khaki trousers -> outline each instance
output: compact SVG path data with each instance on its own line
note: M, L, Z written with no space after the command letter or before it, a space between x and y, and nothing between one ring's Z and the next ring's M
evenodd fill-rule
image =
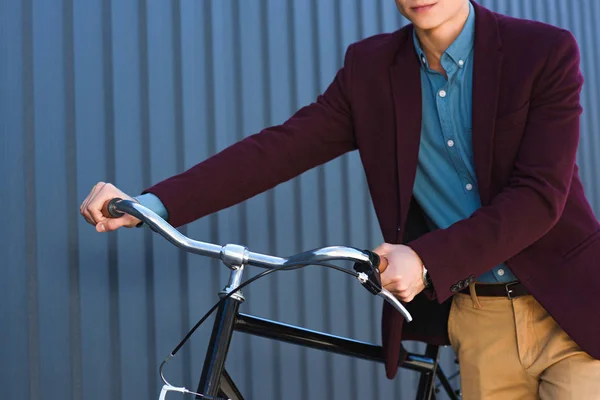
M532 296L525 296L514 299L495 297L476 297L471 286L472 296L458 293L454 296L450 313L448 330L452 346L459 359L462 392L464 400L514 400L525 399L560 400L568 399L587 400L600 399L600 361L594 359L580 349Z

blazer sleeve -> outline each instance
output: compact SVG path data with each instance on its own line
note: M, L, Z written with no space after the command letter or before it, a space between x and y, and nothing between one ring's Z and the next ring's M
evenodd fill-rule
M142 193L152 193L162 201L168 212L170 224L180 226L250 198L296 176L309 169L324 163L356 148L350 97L353 49L351 45L345 55L344 64L324 93L313 103L301 109L281 125L267 128L238 142L182 173L167 179L147 189Z
M489 204L480 208L467 219L458 222L445 229L431 232L408 244L421 258L429 272L435 287L435 295L440 303L455 293L457 283L479 275L512 257L535 242L552 228L561 216L569 191L575 165L577 148L579 140L580 94L583 80L579 67L580 56L576 41L568 31L561 31L555 44L551 49L545 66L533 88L525 130L509 183Z

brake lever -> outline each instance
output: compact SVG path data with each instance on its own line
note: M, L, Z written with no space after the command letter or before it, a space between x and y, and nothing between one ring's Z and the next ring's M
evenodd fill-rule
M381 262L379 255L366 249L365 252L369 257L369 263L354 263L354 269L358 274L357 278L359 281L369 292L382 298L389 303L399 312L403 315L407 322L411 322L413 318L411 315L401 302L387 290L383 288L381 282L379 266Z
M412 322L412 316L399 300L394 296L386 289L382 288L381 292L377 295L384 299L393 306L396 310L402 314L407 322Z

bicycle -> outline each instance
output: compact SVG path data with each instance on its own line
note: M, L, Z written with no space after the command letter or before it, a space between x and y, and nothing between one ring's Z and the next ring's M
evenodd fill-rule
M413 318L403 305L388 291L381 286L379 264L384 261L375 253L350 247L338 246L319 248L286 258L251 252L243 246L230 244L224 246L196 241L185 236L152 211L134 201L115 198L105 203L102 214L116 219L126 213L134 216L176 246L185 251L221 260L231 271L228 284L219 294L220 299L192 329L160 365L160 376L164 383L159 399L164 400L168 392L177 392L194 395L198 398L213 400L243 400L244 398L225 369L225 363L233 332L237 331L311 348L383 363L382 346L325 333L241 313L239 308L244 299L241 289L256 280L275 271L295 269L310 265L320 265L353 275L369 292L386 300L410 322ZM197 390L193 391L172 385L164 377L163 368L185 343L194 332L215 310L217 311ZM451 400L459 399L458 393L453 388L438 363L440 348L434 345L427 345L425 354L409 353L406 359L400 362L399 367L419 372L420 377L416 399L434 399L436 390L441 385ZM244 268L249 265L267 269L242 283ZM353 272L329 262L342 260L354 262ZM436 377L440 382L439 386L434 385Z

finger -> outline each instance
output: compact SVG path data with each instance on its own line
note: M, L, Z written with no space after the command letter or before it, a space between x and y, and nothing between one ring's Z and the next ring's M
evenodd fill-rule
M394 281L387 284L388 285L383 285L384 288L391 292L401 294L411 290L409 289L411 289L405 282L401 281Z
M88 217L90 216L88 216L83 213L81 214L86 222L91 225L95 225L95 223Z
M99 222L96 226L96 230L99 232L108 232L116 230L121 227L123 226L123 219L119 218L117 219L106 219L103 221Z
M80 206L80 214L85 217L85 212L87 204L89 201L91 195L93 194L96 187L96 185L94 185L94 186L88 195L85 197Z
M98 222L96 226L96 230L99 232L109 232L114 231L123 226L124 224L124 218L106 218L102 221Z
M380 275L382 286L389 290L391 289L399 287L404 284L402 275L391 275L390 271L389 269L388 272L382 272Z
M385 287L389 290L406 290L410 287L409 282L405 279L403 275L393 275L395 276L383 277L386 282L385 284L381 283Z
M85 200L84 200L80 206L80 215L83 217L86 222L93 225L93 223L90 218L90 217L87 213L84 207L84 205L87 199L87 196Z
M412 294L406 295L404 295L400 297L400 300L405 303L409 303L410 302L414 299L415 295L411 293Z
M383 273L387 268L389 264L389 263L386 257L382 255L380 255L379 258L380 258L380 262L378 267L380 271L380 273Z
M121 191L120 191L110 184L106 184L101 192L98 192L94 198L88 206L88 210L93 218L96 222L102 222L108 219L114 219L109 216L107 217L102 211L106 202L116 197L124 197Z
M89 204L93 199L96 195L102 188L105 184L104 182L98 182L92 189L82 204L82 209L84 210L88 208Z
M87 208L81 213L81 214L87 222L91 224L92 225L94 225L98 222L96 221L95 221L90 213Z
M81 213L88 222L93 225L97 224L98 220L96 220L90 209L90 205L100 190L105 186L105 182L98 182L93 188L90 193L84 201L82 207Z
M95 226L98 222L90 212L90 203L103 188L105 184L104 182L98 182L92 189L89 194L86 198L81 205L80 211L83 216L87 222Z
M122 227L126 227L131 228L135 227L141 221L133 216L125 214L121 217L117 218L108 218L103 221L99 222L96 227L98 232L108 232L116 230Z
M400 291L393 291L389 290L394 296L395 297L404 302L410 302L413 298L414 300L415 295L414 291L410 290Z

